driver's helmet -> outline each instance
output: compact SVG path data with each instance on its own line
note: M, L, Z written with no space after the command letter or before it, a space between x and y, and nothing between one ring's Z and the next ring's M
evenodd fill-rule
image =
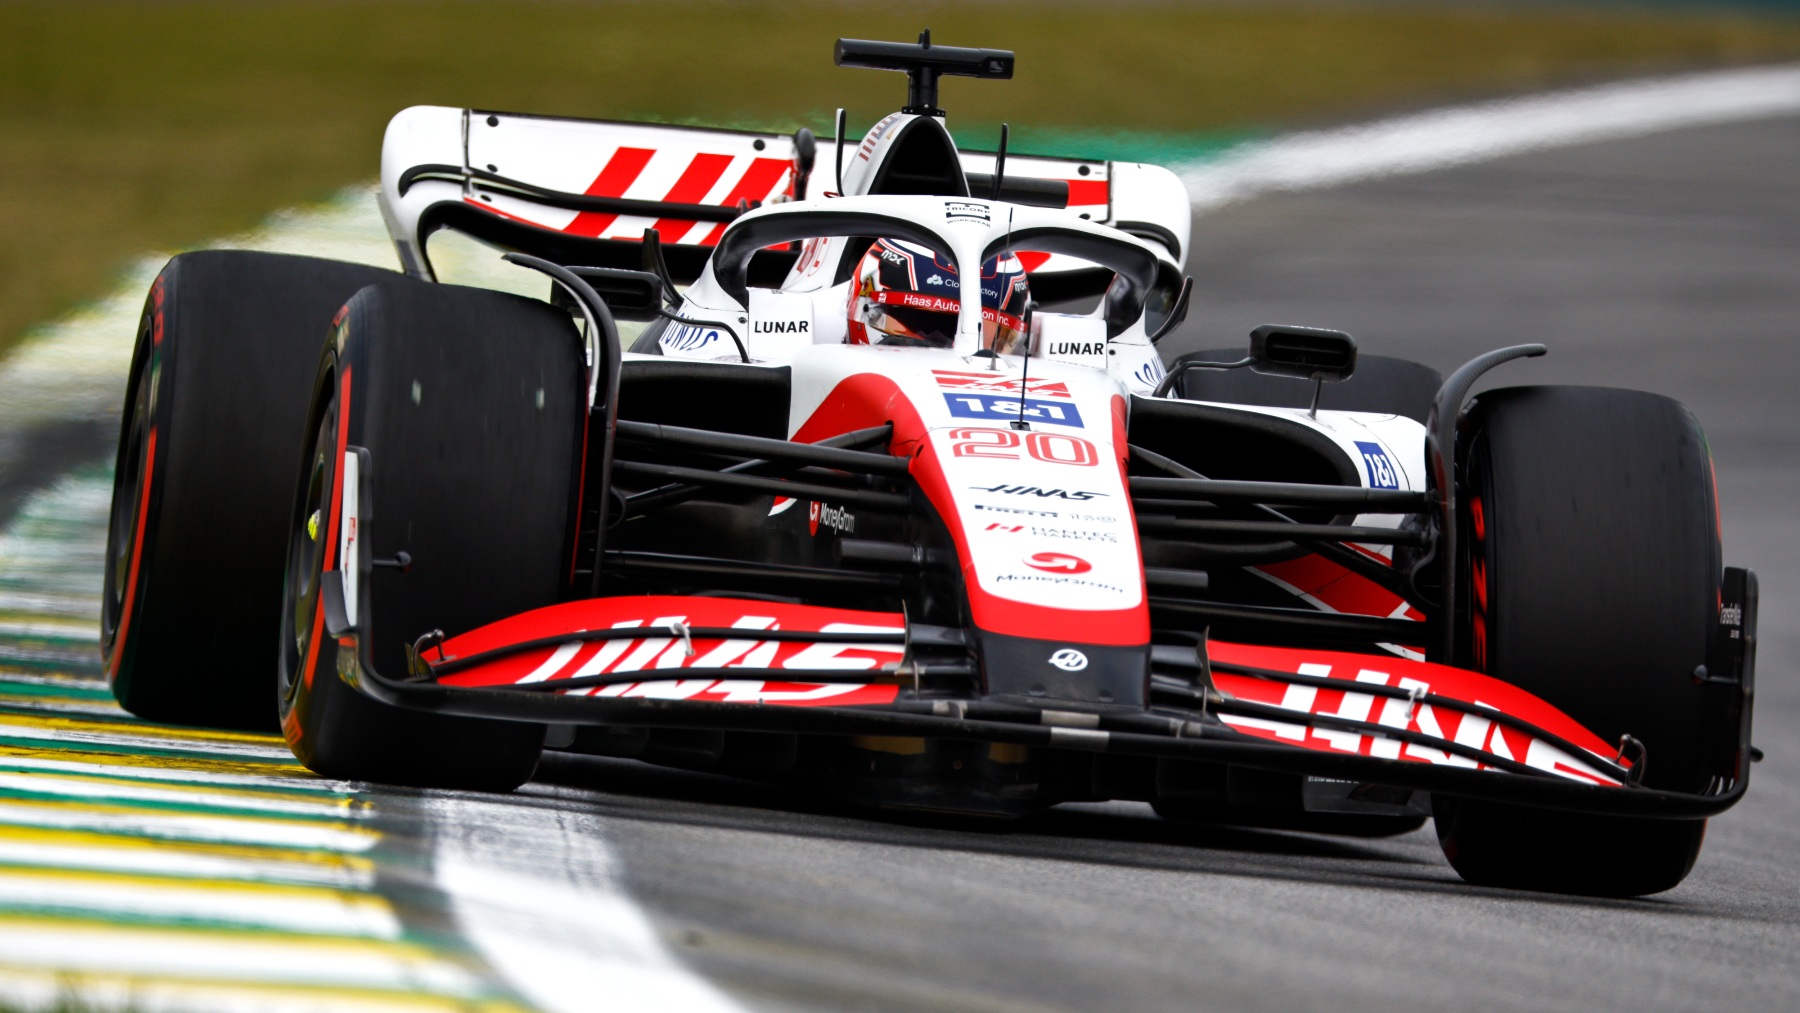
M863 256L853 277L849 303L847 343L949 348L953 345L960 304L960 282L955 268L924 246L893 239L879 239ZM1008 354L1027 333L1030 310L1029 285L1024 267L1016 256L1003 254L984 261L981 275L983 348Z

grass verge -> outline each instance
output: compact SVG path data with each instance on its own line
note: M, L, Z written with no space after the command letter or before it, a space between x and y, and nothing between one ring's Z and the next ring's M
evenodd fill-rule
M846 105L858 130L899 103L903 81L896 75L834 69L828 51L837 35L908 39L927 23L940 43L1015 48L1020 57L1013 82L945 81L942 102L968 137L1010 120L1017 150L1078 146L1129 151L1167 148L1166 138L1209 140L1391 110L1627 75L1784 59L1800 55L1800 20L1731 13L1352 5L1286 7L1093 2L918 5L794 2L769 7L725 2L483 4L458 0L265 0L253 5L187 2L0 2L0 351L34 323L99 292L133 254L180 247L251 226L272 208L314 201L375 171L381 131L392 112L413 103L470 105L558 114L829 129L831 108Z

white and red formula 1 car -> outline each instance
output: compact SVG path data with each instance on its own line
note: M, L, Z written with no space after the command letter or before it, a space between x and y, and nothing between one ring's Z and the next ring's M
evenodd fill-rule
M1358 354L1348 334L1265 325L1243 353L1194 353L1165 366L1156 343L1185 316L1190 208L1177 178L1148 165L959 150L936 103L939 76L1011 77L1012 53L930 45L839 41L837 63L907 72L908 104L861 138L831 140L420 106L394 117L382 153L382 204L405 274L301 257L210 251L175 257L155 282L143 317L117 465L103 630L107 672L122 704L149 718L281 730L308 767L335 778L506 791L527 779L546 746L809 784L868 805L1010 816L1069 800L1142 799L1173 819L1371 835L1409 831L1431 815L1454 868L1473 882L1625 896L1671 888L1693 867L1706 819L1736 802L1747 786L1756 582L1722 563L1709 451L1697 423L1678 403L1642 392L1540 385L1468 394L1484 371L1542 346L1497 350L1442 379L1425 365ZM436 282L428 240L445 229L484 241L543 278L548 301Z

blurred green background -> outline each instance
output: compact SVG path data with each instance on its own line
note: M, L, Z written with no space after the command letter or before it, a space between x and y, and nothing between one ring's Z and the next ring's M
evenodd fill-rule
M1430 105L1643 74L1800 57L1800 20L1790 10L1745 8L1374 3L981 2L956 4L625 2L474 3L461 0L262 0L254 3L0 2L0 351L35 323L103 291L130 258L246 228L274 209L324 199L341 186L374 176L385 121L407 104L465 105L545 113L791 129L803 123L826 135L835 105L848 106L854 133L900 104L905 83L898 75L834 69L830 49L836 36L909 39L928 25L938 43L1016 49L1019 69L1013 82L945 81L941 101L966 143L989 143L999 121L1012 122L1015 150L1100 155L1199 152L1237 137Z

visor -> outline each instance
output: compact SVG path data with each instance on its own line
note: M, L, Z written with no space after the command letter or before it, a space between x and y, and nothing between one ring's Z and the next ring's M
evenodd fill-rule
M944 348L953 346L960 301L922 293L890 290L874 293L868 297L872 311L867 324L886 335ZM981 311L984 346L1006 353L1025 332L1026 324L1022 318L984 306Z

